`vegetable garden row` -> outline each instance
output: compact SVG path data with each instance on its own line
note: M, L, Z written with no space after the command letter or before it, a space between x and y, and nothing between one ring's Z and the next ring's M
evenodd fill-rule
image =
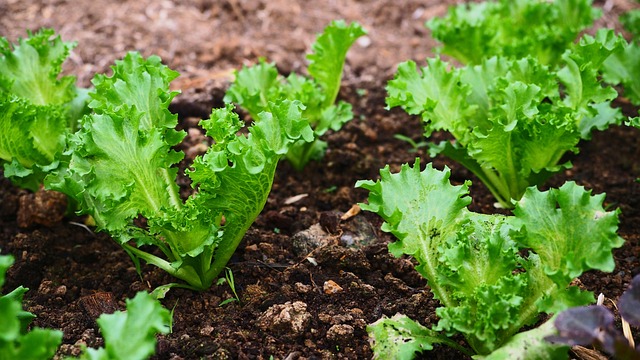
M470 211L469 182L452 186L450 169L438 170L429 164L421 171L419 159L394 174L388 166L380 171L380 180L360 180L354 185L369 192L368 201L359 207L383 218L382 230L397 238L388 248L395 257L410 255L441 306L436 311L440 322L430 329L406 315L384 316L367 327L375 357L407 359L440 343L479 359L566 359L570 345L591 345L620 358L639 358L640 352L614 326L614 316L595 302L594 294L576 287L574 280L589 270L614 271L613 251L626 241L617 234L620 211L605 207L605 194L594 194L572 181L545 191L538 190L553 175L572 167L566 155L578 152L578 144L613 125L640 126L640 117L626 117L615 103L622 97L640 107L637 73L640 68L640 11L627 12L620 20L632 38L628 40L610 28L584 33L601 14L588 0L503 0L452 6L446 16L428 21L433 37L442 43L439 53L420 68L412 60L399 64L394 78L386 85L388 109L398 107L422 120L427 141L434 132L447 132L451 140L425 143L431 157L444 156L464 166L485 185L504 214L484 214ZM306 75L281 76L276 65L265 60L238 70L221 106L199 123L209 139L206 152L196 157L185 172L192 189L188 197L181 197L177 164L186 156L175 148L186 136L169 107L176 93L169 85L179 74L162 64L160 57L131 52L112 66L112 75L96 74L89 89L76 87L74 76L61 76L61 67L76 44L65 42L50 29L42 29L13 44L0 38L0 157L4 176L17 186L34 192L43 187L67 195L69 212L87 216L87 224L109 235L127 252L139 274L146 263L168 272L176 280L127 301L127 313L103 314L98 321L105 347L82 350L82 359L146 359L155 353L156 334L171 332L172 314L158 302L174 287L205 292L223 277L233 283L227 264L267 202L280 159L301 172L310 162L322 160L328 147L322 136L339 130L354 117L351 104L338 99L348 49L367 32L360 24L333 20L311 46ZM28 327L35 315L23 310L24 286L0 296L0 359L47 359L54 356L62 340L61 331ZM640 277L621 298L618 305L623 321L639 327ZM5 254L0 257L0 288L14 257ZM253 121L247 127L235 107L247 113Z

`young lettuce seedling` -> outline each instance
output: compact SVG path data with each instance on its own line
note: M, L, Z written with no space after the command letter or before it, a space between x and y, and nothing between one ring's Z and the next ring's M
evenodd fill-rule
M155 353L156 337L158 333L165 334L169 333L171 321L171 312L164 308L159 302L146 292L138 292L134 298L126 300L126 312L119 311L112 314L103 314L96 320L104 339L105 347L96 349L84 347L82 355L77 359L84 360L145 360Z
M0 164L4 164L4 176L12 180L16 185L35 191L40 187L46 174L57 166L58 159L64 149L65 139L68 134L76 131L78 120L86 111L87 90L74 87L75 78L71 76L60 77L61 65L68 56L75 44L64 42L59 37L54 37L54 30L43 29L34 34L30 33L28 39L21 39L13 47L6 38L0 37Z
M28 326L35 317L32 313L23 310L22 306L23 296L29 290L21 286L6 295L0 295L0 360L27 359L49 359L53 357L62 340L62 332L56 330L42 329L37 327L27 331ZM4 284L6 271L13 264L14 260L12 256L4 255L0 257L0 291Z
M98 349L89 349L85 347L83 354L77 359L96 360L102 359L115 360L143 360L155 353L156 333L168 334L171 321L171 313L146 292L140 292L132 299L127 299L127 312L119 312L101 315L97 321L102 333L106 347ZM0 360L31 359L52 359L62 341L62 332L57 330L34 328L27 332L28 326L36 316L22 309L23 295L29 290L21 286L9 293L0 296ZM3 286L7 269L13 264L14 260L12 256L0 256L0 290Z
M594 195L572 182L565 183L561 188L542 192L533 187L528 188L521 200L517 202L512 216L479 214L468 210L471 199L468 195L469 181L456 187L449 183L450 170L438 171L429 164L420 172L419 158L413 167L404 164L398 174L391 174L388 166L382 170L378 181L359 181L355 186L369 190L368 204L361 204L363 209L376 213L384 219L382 230L393 234L398 240L389 245L389 250L394 256L411 255L420 263L415 269L426 279L431 290L443 306L435 310L441 321L431 330L402 315L381 319L367 328L374 341L373 350L378 358L396 358L397 354L405 354L401 358L411 358L414 352L431 349L433 344L440 343L455 347L468 354L478 354L477 358L497 359L499 354L512 354L503 358L524 358L523 350L530 359L535 354L547 355L549 359L566 352L566 347L559 348L544 341L544 336L551 335L554 330L550 324L516 336L523 326L539 322L541 313L555 313L570 307L593 302L593 295L569 284L586 270L594 269L610 272L615 266L611 250L622 246L624 240L616 234L619 210L606 212L603 207L604 195ZM458 333L465 337L471 349L463 348L447 338Z
M481 64L484 59L499 56L518 59L529 56L537 59L541 64L554 65L582 30L592 25L594 20L599 17L601 12L592 6L592 0L559 0L551 1L529 0L501 0L461 4L450 8L448 14L441 18L434 18L426 23L432 32L432 36L443 43L442 53L452 56L464 64Z
M209 119L200 123L214 143L203 156L197 157L187 173L198 192L184 201L180 198L176 181L177 169L174 165L184 156L171 148L183 139L185 134L174 129L177 124L177 116L169 112L168 105L176 93L169 90L169 82L179 74L162 65L158 57L142 58L138 53L130 53L113 67L113 77L98 75L93 79L95 90L91 92L90 106L95 113L84 117L81 129L70 138L67 162L63 170L46 179L50 188L63 192L78 201L82 212L92 215L99 230L106 230L122 245L138 265L139 258L187 282L186 287L198 290L208 289L219 276L247 230L263 208L271 188L278 160L299 140L312 141L313 132L306 121L301 119L301 103L283 100L270 104L270 111L258 114L255 124L249 127L247 135L238 134L244 124L232 110L233 106L213 110ZM161 251L164 258L141 249L142 245L154 245Z
M425 136L430 136L433 131L442 130L450 132L456 140L429 144L431 156L443 154L458 162L473 172L489 189L504 208L514 207L512 201L520 199L528 186L540 184L553 174L571 165L560 161L567 151L577 152L576 146L581 139L588 139L594 127L601 130L620 121L620 112L611 108L610 101L618 95L614 89L602 86L598 73L600 66L609 55L621 47L622 39L611 31L599 31L595 38L587 35L562 56L563 67L555 70L541 64L532 57L514 60L498 56L485 60L479 65L450 69L447 63L437 58L427 60L428 66L418 71L415 63L411 61L400 64L395 78L387 84L388 96L386 100L389 108L400 106L410 114L421 116L425 126Z
M236 78L225 95L225 102L234 102L246 109L255 121L261 111L270 111L270 104L282 99L299 100L305 107L302 115L310 124L314 131L314 142L297 141L285 156L295 169L302 170L309 161L322 159L328 144L318 138L330 129L337 131L347 122L353 118L352 106L342 100L335 104L339 91L346 54L353 43L367 32L357 23L347 24L343 21L333 21L316 40L312 47L313 52L307 56L310 62L308 68L309 78L293 74L289 75L286 79L279 75L275 65L263 61L251 67L244 67L236 73Z

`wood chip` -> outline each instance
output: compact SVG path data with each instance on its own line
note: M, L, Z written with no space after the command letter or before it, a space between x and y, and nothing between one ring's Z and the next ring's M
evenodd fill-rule
M308 196L307 192L303 194L296 195L288 198L284 201L285 206L286 205L289 205L295 203Z
M341 216L341 220L347 220L355 216L360 213L361 209L359 205L358 204L354 204L348 211Z
M112 293L108 292L97 292L90 295L84 296L79 299L79 302L86 315L94 322L100 315L105 314L109 314L114 313L117 309Z

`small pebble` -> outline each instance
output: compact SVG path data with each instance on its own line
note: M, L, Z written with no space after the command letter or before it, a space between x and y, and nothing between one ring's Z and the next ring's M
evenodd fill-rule
M343 291L342 287L332 280L327 280L329 281L324 282L323 289L325 294L329 295L337 293Z

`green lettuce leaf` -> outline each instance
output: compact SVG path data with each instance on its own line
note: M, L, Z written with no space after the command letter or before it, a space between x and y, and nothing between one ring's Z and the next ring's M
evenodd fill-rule
M591 105L610 101L618 96L617 91L611 87L602 85L599 72L604 62L614 54L622 50L624 41L620 35L616 35L612 30L602 29L597 32L595 37L584 35L576 45L562 55L564 66L557 74L559 79L565 87L566 96L563 100L568 107L582 115L595 115Z
M328 144L318 138L330 129L336 131L353 118L352 106L342 101L336 102L340 87L347 51L358 38L366 34L363 28L357 23L347 24L343 21L332 21L317 38L312 47L312 53L307 56L310 62L308 68L309 78L294 74L285 78L279 75L276 66L261 59L259 63L250 67L244 67L236 73L235 81L228 89L223 101L236 103L249 112L254 121L259 119L258 114L263 111L270 111L269 103L284 99L301 102L304 106L303 116L314 130L315 141L311 142L301 141L292 146L286 157L296 170L302 170L310 160L321 160Z
M393 359L406 360L413 359L416 353L433 349L433 344L442 343L459 350L468 355L472 355L466 349L441 334L425 327L404 315L397 314L390 318L383 317L366 327L372 341L372 349L374 353L374 359Z
M596 269L605 272L612 272L615 266L611 250L622 246L624 240L617 235L619 209L608 211L603 208L604 194L594 195L573 182L567 182L558 189L552 189L542 192L530 187L514 211L513 226L525 228L528 236L518 239L521 247L531 249L539 255L546 274L558 283L568 283L588 269Z
M5 176L21 187L33 190L38 189L47 173L57 166L57 161L63 150L67 134L76 130L78 120L86 111L86 90L75 88L75 78L71 76L60 76L62 64L75 44L64 42L49 29L43 29L34 34L30 33L28 39L21 39L13 47L5 38L0 38L0 163L4 164Z
M27 359L49 359L53 357L62 340L62 332L55 330L43 329L35 327L29 331L27 329L30 323L36 317L32 313L25 311L22 307L23 297L28 289L21 286L6 295L0 295L0 360ZM4 255L0 256L0 291L4 283L7 269L14 263L13 257Z
M634 9L626 12L620 15L619 20L623 26L632 36L634 40L638 40L640 36L640 9Z
M542 312L552 313L577 305L593 302L593 295L568 285L574 278L591 269L611 271L613 262L612 249L622 246L623 240L616 235L619 211L606 212L602 206L603 195L591 196L589 192L573 183L568 183L558 189L541 192L534 187L528 188L521 200L517 202L513 216L477 214L469 211L468 183L456 186L449 184L450 170L438 171L428 164L422 172L417 159L414 166L403 165L399 173L391 174L388 167L382 170L378 181L359 181L356 186L369 190L368 204L361 204L363 209L377 213L385 220L381 230L392 233L398 240L389 245L389 251L396 256L411 255L419 262L416 269L427 281L435 297L443 306L435 310L441 321L431 330L449 336L462 333L475 354L488 355L508 342L523 326L535 323ZM401 335L405 338L426 336L421 329L417 334Z
M328 107L334 103L339 91L346 54L354 42L360 37L367 33L358 23L354 23L347 25L343 20L337 20L328 25L312 45L312 53L306 57L310 62L308 69L309 74L324 91L324 107Z
M623 89L623 95L630 100L633 105L640 105L640 84L636 81L640 76L640 46L638 43L637 33L634 33L634 40L625 44L624 49L617 52L605 60L602 70L604 79L609 83L616 85L622 85ZM634 24L640 24L640 11L630 12L631 13L636 13Z
M483 60L496 56L518 59L529 56L536 58L540 63L553 65L564 51L576 38L580 32L591 25L601 12L592 6L592 0L561 0L549 1L527 0L501 0L476 3L466 3L451 7L446 16L434 18L426 23L432 32L433 37L443 43L442 53L449 55L466 64L480 64Z
M610 101L616 97L616 90L602 85L598 72L606 58L620 49L623 40L611 31L601 31L594 37L586 35L562 56L564 66L555 70L530 57L514 60L503 57L495 57L484 60L479 65L454 68L439 58L427 59L427 66L420 69L412 62L400 63L395 78L387 84L387 108L399 106L410 114L421 116L425 126L425 136L430 136L433 131L443 130L452 134L456 141L449 143L429 144L430 155L443 154L461 163L482 180L503 207L512 208L513 202L521 198L527 187L543 183L548 177L571 165L560 161L566 152L577 152L577 144L582 139L588 139L593 129L606 129L609 125L621 122L621 112L611 108Z
M243 124L233 110L233 106L213 110L210 119L202 121L201 125L215 142L203 156L196 158L188 174L198 192L184 201L180 197L176 182L177 164L184 156L172 148L184 138L184 131L176 131L177 117L167 109L176 92L169 91L169 84L178 74L162 65L158 57L143 58L137 53L129 53L123 60L117 61L111 77L99 75L94 79L95 88L90 105L96 112L84 118L82 129L70 138L67 156L62 170L47 178L47 186L62 191L78 201L82 212L92 215L99 230L107 230L135 260L142 259L187 282L189 287L201 290L208 288L229 259L245 233L263 208L270 190L278 161L296 141L312 141L313 133L307 122L301 119L301 104L284 100L269 104L270 112L261 112L255 124L248 129L248 135L237 135ZM161 250L165 259L139 249L140 245L155 245Z
M552 344L546 341L545 337L556 333L552 318L540 326L536 328L517 334L501 347L487 356L477 355L472 358L475 360L549 360L564 359L568 358L568 347L560 344Z
M160 303L145 292L140 292L132 299L126 299L126 305L127 311L101 315L96 321L101 331L105 344L105 348L93 349L86 349L79 359L94 360L142 360L147 359L155 353L156 339L156 333L167 334L171 323L171 312L163 307Z

